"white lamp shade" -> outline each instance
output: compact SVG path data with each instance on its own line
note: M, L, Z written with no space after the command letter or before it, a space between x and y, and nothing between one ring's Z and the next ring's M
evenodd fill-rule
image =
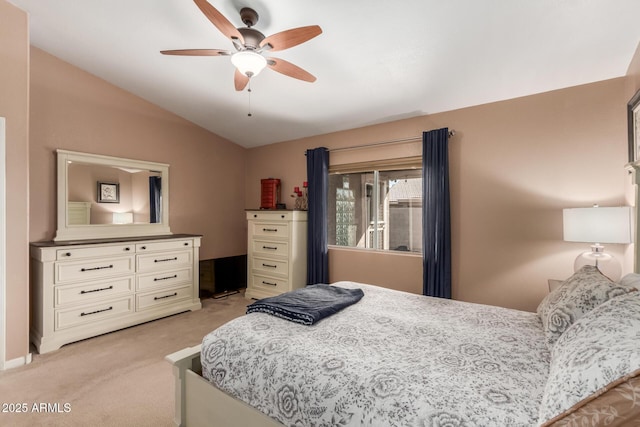
M563 210L563 228L564 240L574 242L603 243L628 244L632 242L632 230L633 218L632 207L601 207L579 208L571 208Z
M113 215L113 224L129 224L133 223L133 213L131 212L114 212Z
M266 59L261 55L255 52L248 50L238 52L232 55L231 60L232 64L243 74L249 77L257 76L263 68L264 69L267 64Z

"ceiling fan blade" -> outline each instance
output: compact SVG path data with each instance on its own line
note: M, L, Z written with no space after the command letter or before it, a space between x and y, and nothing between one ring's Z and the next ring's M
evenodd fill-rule
M198 56L223 56L230 55L229 51L217 49L181 49L177 50L164 50L159 53L167 55L175 55Z
M242 91L247 85L249 81L249 77L243 74L237 69L235 70L234 79L235 89L238 91Z
M322 30L318 25L309 26L296 28L277 33L267 37L260 43L260 48L264 48L273 51L283 50L303 43L321 34Z
M195 3L203 13L213 24L220 32L233 41L235 39L239 40L244 45L244 39L242 35L234 25L215 8L205 0L194 0Z
M273 70L290 77L309 82L314 82L317 78L305 70L289 62L282 59L276 58L267 58L267 66Z

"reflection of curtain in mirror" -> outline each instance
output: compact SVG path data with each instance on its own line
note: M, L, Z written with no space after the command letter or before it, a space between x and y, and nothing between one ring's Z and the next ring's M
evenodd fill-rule
M149 179L150 206L150 223L161 223L161 177L157 176L150 176Z

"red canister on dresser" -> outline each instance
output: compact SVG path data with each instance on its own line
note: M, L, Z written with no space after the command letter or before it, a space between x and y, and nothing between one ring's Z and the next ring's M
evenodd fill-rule
M269 178L267 179L261 179L261 202L260 209L276 209L281 197L280 198L281 192L280 179Z

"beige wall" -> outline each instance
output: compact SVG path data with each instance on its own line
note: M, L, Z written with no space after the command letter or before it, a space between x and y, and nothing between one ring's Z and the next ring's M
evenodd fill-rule
M246 254L243 194L245 186L245 149L112 85L37 48L31 48L31 115L30 138L31 216L30 241L52 240L56 229L56 205L55 150L59 148L170 164L170 226L173 233L204 234L200 253L201 259L207 259Z
M0 116L6 117L6 293L6 360L18 359L28 354L28 264L29 259L28 236L28 109L29 44L27 14L4 1L0 0L0 70Z
M281 178L284 193L289 195L292 187L306 179L304 150L320 146L335 148L418 136L424 130L446 127L457 130L450 142L450 162L453 262L453 297L458 299L528 310L534 310L547 291L547 278L567 278L572 272L574 258L589 246L562 241L562 208L592 205L617 205L625 203L625 183L629 179L623 167L627 160L626 103L630 96L626 78L612 80L511 100L251 149L248 154L245 207L255 207L259 202L259 179L267 177ZM419 293L422 288L421 258L404 254L395 255L330 249L330 280L356 280ZM342 152L330 155L332 163L352 161L364 155L375 158L398 157L420 153L420 143L387 146L383 149ZM609 244L608 250L623 258L624 247Z

